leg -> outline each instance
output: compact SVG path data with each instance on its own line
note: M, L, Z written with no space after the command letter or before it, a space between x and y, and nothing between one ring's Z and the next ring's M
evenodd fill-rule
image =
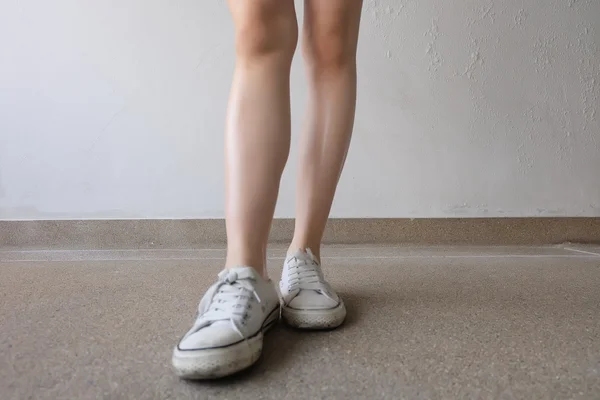
M280 285L282 300L282 317L290 325L298 328L327 329L336 327L343 323L347 312L342 300L325 279L320 266L320 244L350 141L354 117L356 93L356 51L362 0L305 0L304 52L308 73L311 94L306 127L301 140L300 168L297 185L297 216L294 238L284 265Z
M320 259L320 245L350 141L354 119L356 96L356 53L362 0L305 0L305 21L303 35L303 52L307 67L310 89L310 101L307 121L301 140L300 165L297 186L296 227L290 250L311 249L317 258Z
M236 49L237 59L230 99L226 133L226 208L228 243L227 270L222 271L217 282L209 288L199 305L197 317L192 327L174 348L172 362L176 373L184 379L205 379L225 376L247 368L259 359L263 346L263 333L276 323L280 314L279 296L272 282L266 280L265 265L266 245L279 187L280 178L289 153L290 123L289 76L291 63L297 40L297 25L293 0L228 0L236 29Z
M290 142L290 97L289 80L291 64L297 41L298 29L293 0L228 0L236 31L236 64L229 104L226 133L226 223L228 242L226 267L252 266L265 277L266 247L277 198L281 175L288 157Z

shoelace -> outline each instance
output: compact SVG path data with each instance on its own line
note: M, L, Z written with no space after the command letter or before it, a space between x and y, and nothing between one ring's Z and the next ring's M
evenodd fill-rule
M208 309L203 313L199 317L203 324L211 324L220 321L230 321L234 330L245 340L245 335L241 332L240 325L245 325L248 317L248 311L251 310L251 299L255 298L259 304L261 300L247 278L238 280L237 274L229 270L219 277L219 282L211 289L213 290L212 299Z
M316 290L323 292L325 288L323 278L319 270L319 266L317 262L311 259L302 259L295 257L293 257L288 260L288 290L291 291L299 289Z

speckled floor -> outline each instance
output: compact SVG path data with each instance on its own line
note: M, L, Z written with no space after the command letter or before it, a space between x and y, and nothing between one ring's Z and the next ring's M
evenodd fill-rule
M600 246L524 247L335 247L324 250L325 272L345 300L349 311L347 323L337 331L304 333L280 325L267 335L263 357L255 367L234 377L215 382L189 383L179 381L170 371L171 348L192 321L197 302L223 264L223 249L138 251L0 251L0 399L26 399L388 399L513 398L600 399ZM273 278L277 278L284 250L274 249L269 260Z

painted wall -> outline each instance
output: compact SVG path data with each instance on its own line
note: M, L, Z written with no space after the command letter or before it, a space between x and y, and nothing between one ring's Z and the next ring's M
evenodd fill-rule
M359 53L360 95L354 143L332 213L337 217L577 216L600 216L600 3L596 0L508 0L504 1L366 0ZM231 25L224 1L105 0L96 2L76 0L3 0L0 4L0 219L121 218L196 218L223 217L222 130L233 60ZM293 69L294 138L300 128L306 94L299 56ZM292 216L295 158L293 154L282 187L278 216Z

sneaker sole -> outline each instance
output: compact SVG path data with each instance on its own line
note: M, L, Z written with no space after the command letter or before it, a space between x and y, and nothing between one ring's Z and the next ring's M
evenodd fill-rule
M173 368L177 376L183 379L190 380L196 380L215 379L225 377L241 371L248 368L258 361L262 352L264 334L279 320L279 314L278 310L273 310L266 320L260 332L251 338L227 347L214 349L192 350L180 350L176 347L173 352L172 361Z
M346 309L344 303L340 300L340 304L336 307L332 309L318 310L302 310L294 309L284 306L282 308L282 318L287 324L295 328L304 329L320 330L331 329L338 327L344 322L346 315Z

